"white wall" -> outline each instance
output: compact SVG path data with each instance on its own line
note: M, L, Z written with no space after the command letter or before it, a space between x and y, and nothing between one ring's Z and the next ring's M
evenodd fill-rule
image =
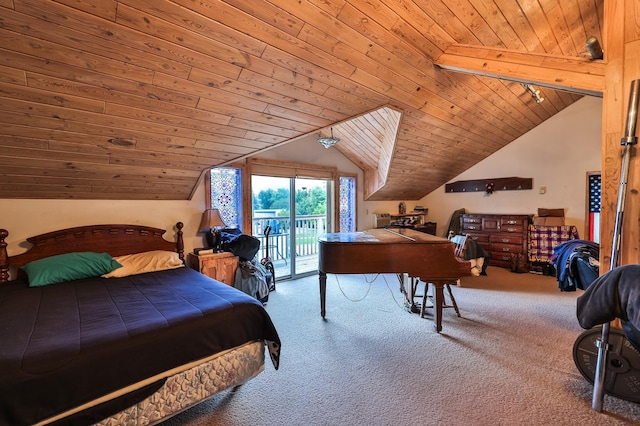
M28 237L64 228L87 225L116 223L125 224L138 224L167 230L164 236L167 240L173 241L175 237L174 225L178 222L183 222L184 226L183 230L186 250L204 245L202 235L196 234L204 207L204 186L198 190L198 195L192 201L146 201L84 200L44 200L0 199L0 227L9 230L7 250L10 256L25 252L29 245L23 241Z
M453 211L460 208L479 213L517 213L534 214L538 207L566 209L567 223L577 225L582 237L584 226L586 172L600 170L602 99L585 97L453 180L481 179L516 176L533 178L534 191L496 191L491 197L481 193L444 193L444 186L418 201L406 201L408 211L418 204L430 209L426 220L438 222L438 235L443 235ZM202 236L196 233L205 203L204 185L202 181L195 192L194 200L187 201L42 200L0 199L0 226L10 232L7 240L9 256L25 252L27 246L22 244L27 237L67 227L106 223L145 224L167 230L166 239L174 239L173 225L180 220L184 223L185 251L204 245ZM341 171L358 175L358 229L371 228L371 213L396 213L401 200L385 202L364 202L362 192L362 171L336 150L322 148L313 135L265 152L260 157L287 161L335 166ZM539 186L547 186L546 195L538 195Z
M456 177L451 181L512 177L533 178L533 190L495 191L491 196L481 192L459 193L445 193L444 185L418 202L430 210L427 219L438 223L438 235L444 235L453 211L462 208L472 213L497 213L536 214L538 208L565 208L566 224L577 226L581 238L585 238L585 224L587 181L587 172L601 171L602 98L584 97L470 169ZM540 194L538 190L542 186L546 187L546 194ZM407 209L412 207L413 203L407 203Z

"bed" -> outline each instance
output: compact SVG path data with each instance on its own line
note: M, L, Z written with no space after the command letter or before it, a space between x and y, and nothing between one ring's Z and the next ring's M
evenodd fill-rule
M177 223L175 243L164 239L165 230L137 225L100 225L71 228L27 238L31 246L25 253L9 257L7 253L7 231L0 228L0 425L45 424L96 424L109 425L156 424L220 391L237 387L263 371L267 352L276 370L279 366L280 340L272 321L259 301L225 284L214 280L184 266L183 224Z

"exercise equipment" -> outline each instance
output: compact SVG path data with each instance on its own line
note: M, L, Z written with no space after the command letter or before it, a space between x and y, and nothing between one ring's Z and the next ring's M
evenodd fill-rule
M610 328L607 338L608 349L607 354L606 375L602 384L602 390L608 394L632 402L640 402L640 354L626 337L623 331L618 328ZM574 361L578 369L585 379L593 385L598 361L598 342L602 333L602 326L597 326L582 333L574 343L573 352Z
M635 135L638 116L638 110L640 87L640 79L632 81L629 100L627 122L625 128L625 134L620 143L624 147L623 151L620 180L618 195L616 219L613 237L610 270L619 266L619 252L622 234L622 228L627 184L632 146L637 145L638 139ZM613 348L609 341L611 330L610 323L602 324L601 337L596 341L597 351L596 364L594 374L594 388L591 408L601 413L605 389L605 376L608 365L607 359L609 352L613 352Z

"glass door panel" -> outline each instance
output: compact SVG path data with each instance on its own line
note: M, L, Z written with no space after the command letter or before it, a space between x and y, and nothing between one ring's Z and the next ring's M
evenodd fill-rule
M274 265L276 280L291 277L293 273L291 260L292 256L291 214L291 189L292 183L290 178L274 177L252 175L251 179L252 195L252 235L261 240L261 245L257 260L261 260L268 255L271 259ZM267 241L265 233L267 226L272 227Z
M328 184L327 180L320 180L296 178L294 183L295 195L294 211L292 217L293 228L291 233L295 242L294 272L295 276L307 275L318 271L318 235L328 232Z

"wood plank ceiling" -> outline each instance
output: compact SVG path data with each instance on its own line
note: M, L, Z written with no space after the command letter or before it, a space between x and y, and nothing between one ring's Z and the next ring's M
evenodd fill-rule
M365 169L366 194L370 200L419 199L587 94L599 95L599 82L587 84L588 78L602 78L584 44L590 35L603 40L603 0L255 0L100 0L0 0L0 198L149 199L189 199L203 171L287 142L325 132L332 126L344 142L334 147ZM389 132L373 124L369 139L359 120L368 120L385 108L402 113L392 151L382 142ZM521 82L538 84L545 101L538 104Z

